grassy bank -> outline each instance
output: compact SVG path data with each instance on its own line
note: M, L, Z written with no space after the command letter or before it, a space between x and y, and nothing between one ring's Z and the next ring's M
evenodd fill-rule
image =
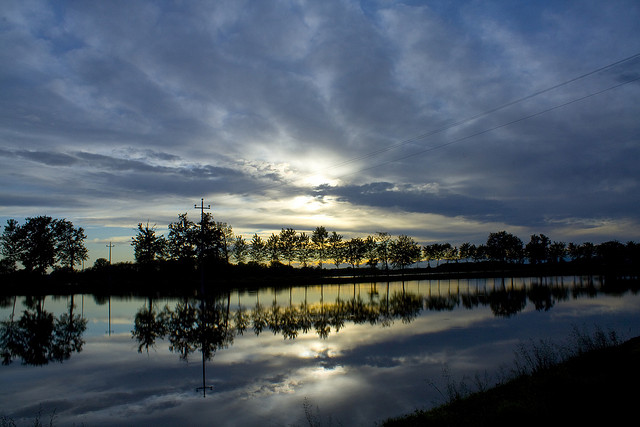
M592 338L579 335L577 345L569 355L558 347L553 348L547 343L540 343L527 348L521 348L517 353L515 378L487 390L467 395L451 392L448 403L436 408L385 421L383 426L478 426L533 425L564 423L568 425L596 425L602 423L609 425L624 425L637 422L638 385L640 381L640 336L620 344L599 332Z

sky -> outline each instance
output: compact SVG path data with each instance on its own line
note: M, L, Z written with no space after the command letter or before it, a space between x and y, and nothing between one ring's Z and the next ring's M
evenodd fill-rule
M133 260L131 239L139 222L155 225L159 234L183 212L198 221L200 213L195 204L211 205L215 220L226 222L249 241L254 232L264 236L288 227L309 232L321 225L348 238L386 231L392 235L407 234L420 242L483 243L490 232L505 230L527 241L534 232L564 242L640 241L640 101L640 4L636 1L257 1L4 1L0 11L0 221L44 215L67 219L86 230L90 259L108 256L108 244L113 242L113 262Z

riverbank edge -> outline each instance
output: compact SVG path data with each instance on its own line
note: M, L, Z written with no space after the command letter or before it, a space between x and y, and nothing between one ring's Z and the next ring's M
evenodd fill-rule
M617 425L637 418L637 386L640 382L640 337L636 337L615 346L594 350L574 356L567 360L531 374L521 375L505 383L428 410L418 410L414 413L386 420L381 425L387 427L412 426L474 426L539 425L547 422L592 425L605 423Z
M116 266L101 270L89 270L81 272L56 272L43 276L29 275L22 271L0 276L0 295L29 295L49 294L66 295L82 293L113 295L139 295L193 296L205 291L209 295L232 290L254 290L262 288L278 288L292 286L309 286L327 284L377 283L419 280L443 280L530 277L579 276L606 277L610 280L620 278L639 278L640 266L631 265L617 266L577 263L544 264L540 265L482 262L446 264L436 267L395 270L382 270L366 268L333 269L280 267L230 266L206 269L204 276L199 270L177 267L158 269L144 269L134 265Z

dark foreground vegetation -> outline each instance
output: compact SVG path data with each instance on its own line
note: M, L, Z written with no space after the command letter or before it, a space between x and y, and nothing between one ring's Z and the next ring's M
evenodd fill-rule
M333 283L440 278L566 275L597 275L622 276L637 275L640 264L640 244L634 242L572 243L553 241L543 234L534 234L526 244L518 237L505 231L490 233L485 243L478 245L466 242L456 246L449 243L433 243L422 246L406 234L395 237L381 231L374 235L344 239L342 235L319 226L309 234L284 227L279 234L272 233L266 240L255 233L249 242L240 235L234 235L231 225L214 221L212 215L203 211L199 223L192 222L185 214L180 214L177 221L168 225L168 235L157 234L154 226L139 224L135 235L130 239L136 261L112 264L109 259L99 258L92 267L77 272L76 267L89 257L84 242L86 235L81 227L76 228L70 221L43 216L28 218L23 225L12 219L8 220L0 237L0 282L0 293L69 293L80 292L120 294L124 292L144 295L153 292L188 295L208 289L215 291L238 287L287 286L294 284Z
M573 353L568 357L548 343L541 342L519 350L516 361L516 372L518 376L493 388L469 394L464 393L464 387L450 383L447 389L448 403L427 411L419 410L412 414L385 421L383 426L498 426L515 425L538 426L543 424L560 425L631 425L637 423L637 386L640 381L640 336L620 344L615 336L598 331L593 338L581 336Z

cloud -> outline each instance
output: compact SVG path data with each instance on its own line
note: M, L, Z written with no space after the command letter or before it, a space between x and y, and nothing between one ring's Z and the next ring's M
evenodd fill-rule
M361 2L192 2L184 4L145 2L76 3L63 6L47 2L11 2L2 10L0 66L0 166L3 185L0 215L3 219L52 213L66 217L103 219L128 218L134 223L153 214L164 222L202 197L210 199L227 222L244 231L259 223L276 229L322 221L347 234L402 225L407 234L424 234L420 224L405 228L407 215L432 215L440 239L456 238L461 217L484 234L497 224L530 232L557 231L560 238L581 233L567 224L617 222L611 238L640 238L638 175L634 162L640 151L638 108L640 57L615 64L640 52L637 24L640 8L634 1L533 4L515 8L508 2L484 3ZM314 197L314 209L300 205L300 197ZM319 184L331 184L319 193L313 191ZM352 218L359 211L362 225Z

